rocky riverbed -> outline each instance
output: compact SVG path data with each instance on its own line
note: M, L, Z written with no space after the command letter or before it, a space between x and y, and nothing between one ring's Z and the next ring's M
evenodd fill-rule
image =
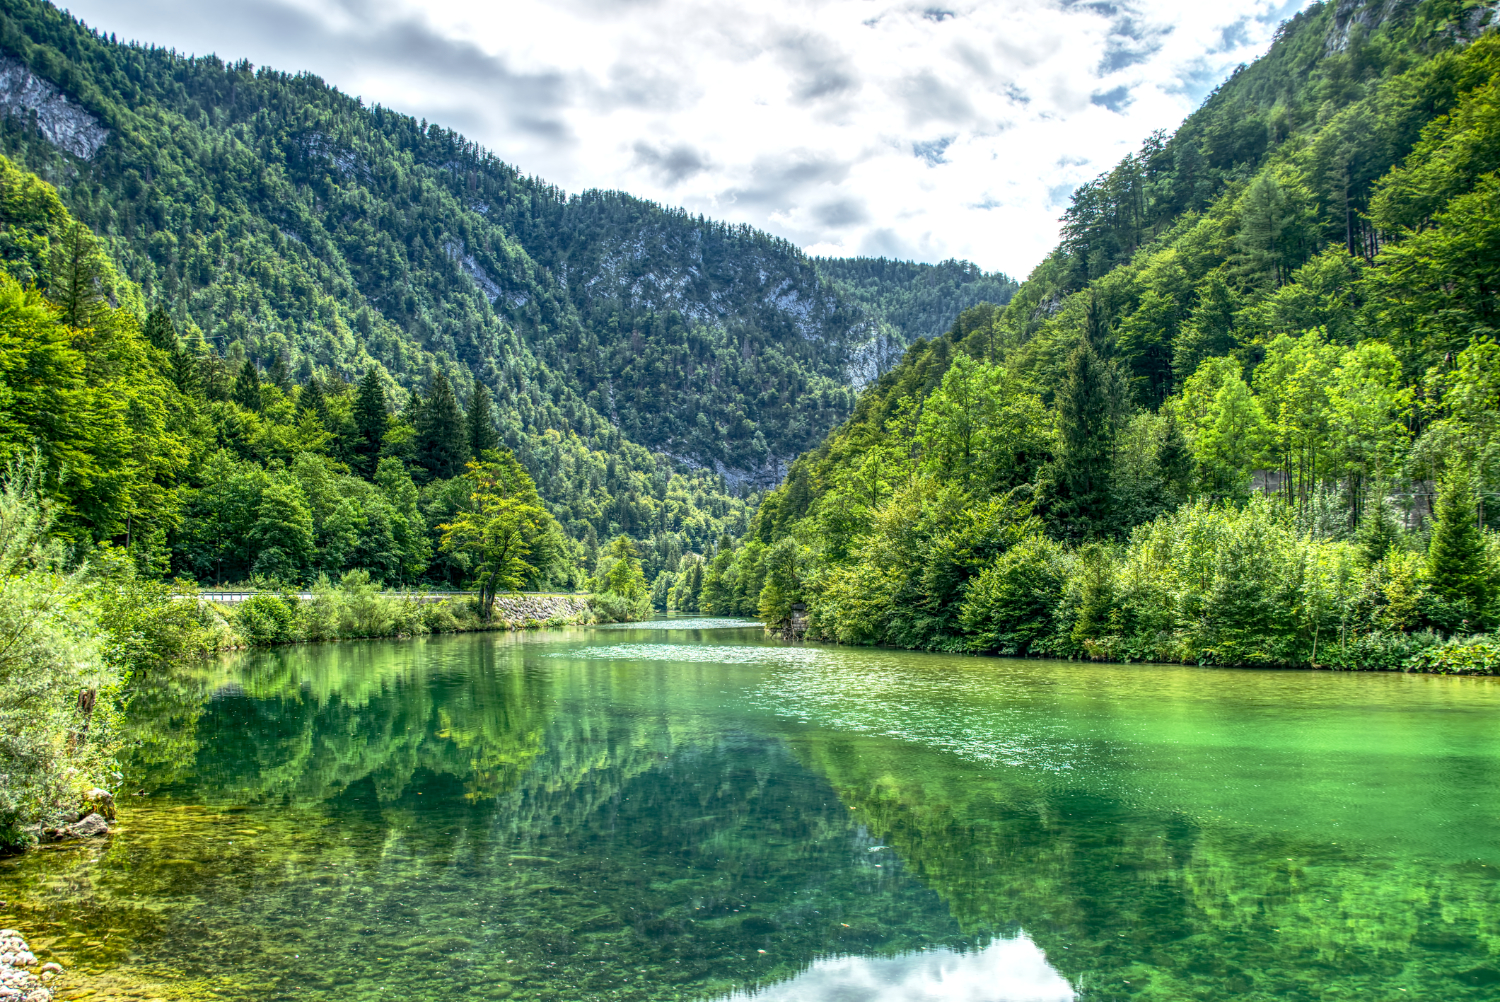
M19 931L12 929L0 929L0 1002L51 1002L55 994L47 984L62 973L62 968L56 963L39 964L36 957Z

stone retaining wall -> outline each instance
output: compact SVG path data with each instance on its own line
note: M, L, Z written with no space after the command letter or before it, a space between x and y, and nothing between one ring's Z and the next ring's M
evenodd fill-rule
M587 596L560 595L554 596L501 595L495 599L494 618L505 621L514 628L523 628L531 622L541 625L561 625L587 622L591 616Z

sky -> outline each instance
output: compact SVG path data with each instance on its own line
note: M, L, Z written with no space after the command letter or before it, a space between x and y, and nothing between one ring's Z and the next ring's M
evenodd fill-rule
M519 168L568 190L616 189L719 219L761 227L822 256L870 255L933 261L956 257L1022 278L1051 250L1072 188L1108 169L1156 129L1174 129L1235 67L1264 53L1278 24L1306 0L1002 0L890 3L885 0L764 0L735 4L714 0L428 0L66 0L65 6L92 26L118 37L295 72L310 71L345 92L460 131Z

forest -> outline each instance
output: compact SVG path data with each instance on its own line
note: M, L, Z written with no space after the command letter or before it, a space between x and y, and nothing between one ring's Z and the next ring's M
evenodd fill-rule
M705 611L759 615L775 628L831 641L958 651L1120 660L1495 672L1500 655L1483 634L1500 619L1500 477L1494 429L1500 397L1500 348L1494 341L1500 274L1500 41L1482 4L1427 0L1407 5L1316 3L1283 25L1268 54L1224 83L1173 135L1156 134L1112 170L1077 190L1063 220L1063 240L1002 308L979 305L961 312L942 336L920 340L860 398L850 419L792 465L786 482L762 501L742 542L725 547L704 567L697 600Z
M0 654L0 752L19 778L0 791L0 844L25 840L20 825L108 772L124 686L143 667L228 645L440 632L491 625L496 596L521 590L589 591L599 620L638 620L657 610L760 617L775 633L841 643L1068 658L1495 673L1500 655L1485 634L1500 618L1500 350L1494 331L1500 263L1500 47L1487 8L1463 0L1313 5L1285 24L1267 55L1230 78L1172 135L1161 134L1072 197L1058 247L1021 285L963 262L811 259L785 241L608 191L569 195L500 161L454 132L345 96L317 79L117 42L44 3L0 0L0 61L29 81L36 108L0 123L0 626L18 639ZM179 597L214 583L252 584L265 592L233 616ZM476 603L417 605L388 591L473 589Z

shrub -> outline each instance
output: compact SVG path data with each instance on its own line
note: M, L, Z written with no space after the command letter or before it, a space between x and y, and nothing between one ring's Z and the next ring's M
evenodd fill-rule
M1061 599L1064 583L1063 553L1060 544L1041 536L1029 536L1003 554L969 585L960 612L960 620L969 636L971 650L1021 655L1044 652L1038 644L1054 632L1054 613Z
M125 657L105 658L109 641L90 606L91 584L85 568L65 569L61 547L50 538L51 511L35 491L32 467L12 467L7 483L0 490L0 634L6 641L0 648L0 846L22 845L31 839L25 828L35 822L52 822L61 812L78 806L86 789L117 786L114 758L114 728Z
M643 590L635 596L623 595L615 592L607 591L591 595L588 601L595 621L601 623L631 622L640 621L648 618L651 612L650 594Z
M457 632L463 628L450 602L440 601L425 604L419 608L423 626L428 633L450 633Z
M1412 657L1406 666L1409 670L1441 674L1492 675L1500 674L1500 646L1483 636L1470 638L1465 642L1452 642L1433 646Z
M232 620L240 636L251 646L266 646L294 642L302 639L297 606L301 603L293 596L281 596L259 592L232 610Z

